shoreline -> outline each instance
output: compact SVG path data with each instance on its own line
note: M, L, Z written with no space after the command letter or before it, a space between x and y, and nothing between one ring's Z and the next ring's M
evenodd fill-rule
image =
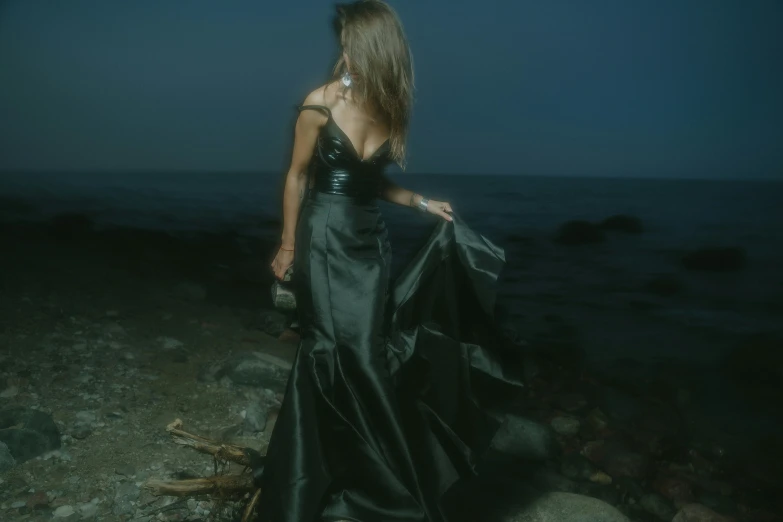
M0 410L17 406L49 415L60 434L60 446L0 474L0 509L31 521L48 520L56 510L70 508L103 521L128 515L139 516L163 508L195 520L217 506L201 499L178 507L172 497L153 497L143 487L147 479L209 475L213 465L201 455L179 451L167 438L164 426L180 417L191 432L264 450L287 375L285 364L296 351L296 337L286 334L283 319L271 311L269 289L272 279L263 260L274 245L259 238L237 241L236 236L206 233L183 239L161 231L122 228L94 231L89 220L72 217L45 223L6 223L0 226L0 282ZM749 480L766 499L765 484L776 484L770 459L780 448L763 437L763 431L783 428L773 415L776 396L747 385L750 396L731 404L715 392L728 393L724 376L700 367L665 360L656 371L639 362L617 360L618 366L603 376L581 368L586 332L566 317L541 317L542 331L523 321L514 324L530 354L530 395L518 406L522 431L506 435L504 452L526 452L528 422L550 434L551 426L579 422L579 443L571 431L546 436L546 448L560 446L567 455L585 441L611 441L620 432L653 453L644 458L656 464L637 478L646 495L663 495L647 473L669 473L665 459L687 460L690 450L716 469L732 470L712 478L733 484L728 500L735 510L755 502L735 479ZM631 510L615 493L619 483L601 486L556 472L556 490L594 497ZM617 446L609 456L588 455L587 445L577 452L611 475L639 473L602 460L622 457L631 449ZM544 461L537 463L535 485L549 484L563 454L547 449ZM665 500L666 510L684 507L674 498ZM530 486L517 476L512 489ZM651 440L668 450L659 456ZM769 509L767 499L753 509ZM463 486L481 491L481 483ZM720 420L735 428L725 432Z

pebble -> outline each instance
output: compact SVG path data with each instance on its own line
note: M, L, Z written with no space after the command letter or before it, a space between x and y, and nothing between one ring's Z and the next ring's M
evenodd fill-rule
M115 468L115 473L119 475L130 477L135 476L136 472L134 467L130 465L123 465Z
M17 387L15 386L10 386L0 393L0 398L5 398L3 399L11 398L15 397L18 393L19 391Z
M89 503L83 504L78 508L79 513L82 519L88 519L96 517L98 512L98 503L96 498L94 501Z
M54 510L53 515L54 518L66 518L71 516L75 514L75 511L73 507L69 505L63 505Z
M126 331L122 326L116 323L110 323L105 326L104 331L106 334L111 336L116 335L125 335Z
M671 503L664 496L654 493L649 493L643 496L642 496L639 502L641 507L650 514L657 517L662 520L669 522L675 516L676 511Z
M168 337L159 337L157 340L162 346L166 350L171 350L179 348L185 345L182 342L176 339Z
M551 426L558 434L566 436L573 436L579 433L580 427L580 420L570 417L556 417L551 420Z
M609 475L602 471L598 471L590 477L590 481L597 484L604 485L608 485L612 483L612 479Z

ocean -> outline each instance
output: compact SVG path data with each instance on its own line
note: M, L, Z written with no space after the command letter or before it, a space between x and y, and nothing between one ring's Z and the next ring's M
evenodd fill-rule
M730 347L730 336L781 331L783 320L783 183L771 181L575 178L480 175L403 175L392 176L398 183L436 199L446 199L470 226L506 249L507 264L499 295L522 328L550 328L552 322L566 322L578 331L589 361L600 364L627 358L645 362L670 358L714 364ZM277 237L282 176L276 174L236 173L83 173L56 174L0 174L0 220L45 220L61 212L88 213L98 227L127 226L185 234L202 231L227 231L251 237ZM636 235L613 233L603 243L567 247L552 241L560 225L569 220L599 221L616 214L632 215L643 221L644 233ZM434 218L408 209L382 203L398 268L432 229ZM688 250L706 246L741 247L747 254L747 268L732 273L703 273L686 271L679 260ZM662 275L679 279L682 290L671 296L656 296L647 289L647 282Z

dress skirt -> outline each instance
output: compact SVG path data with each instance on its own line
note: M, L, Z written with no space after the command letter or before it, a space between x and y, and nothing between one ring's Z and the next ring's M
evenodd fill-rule
M521 387L521 371L515 347L505 340L494 323L495 285L504 262L503 251L469 229L455 216L454 223L442 222L398 279L390 285L391 250L386 228L377 204L344 196L314 192L305 201L298 228L294 273L302 339L288 381L284 399L268 449L262 487L260 520L272 522L306 522L346 520L361 522L438 522L446 520L438 500L459 477L471 474L502 421L502 407Z

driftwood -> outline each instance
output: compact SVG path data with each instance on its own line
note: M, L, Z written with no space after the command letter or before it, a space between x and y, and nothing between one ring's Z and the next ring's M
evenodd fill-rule
M183 424L180 419L176 419L166 427L166 431L172 436L174 443L190 447L200 452L209 454L218 459L233 462L243 466L248 466L250 465L247 455L247 448L229 444L224 444L219 442L186 432L182 428Z
M172 481L148 480L145 485L153 495L187 496L206 495L233 496L252 492L256 489L249 474L241 474L239 475L218 475L210 477Z
M220 462L232 462L249 469L250 463L249 454L255 452L252 449L230 444L226 444L190 433L183 430L183 423L180 419L176 419L166 427L166 431L171 435L174 443L189 447L199 452L211 455L214 460L216 474L210 477L168 481L152 479L146 481L144 486L155 496L167 495L179 497L205 495L215 496L221 499L232 498L242 498L252 493L244 510L242 522L248 522L252 519L255 508L260 498L261 490L254 485L252 477L249 473L218 475L218 466Z

